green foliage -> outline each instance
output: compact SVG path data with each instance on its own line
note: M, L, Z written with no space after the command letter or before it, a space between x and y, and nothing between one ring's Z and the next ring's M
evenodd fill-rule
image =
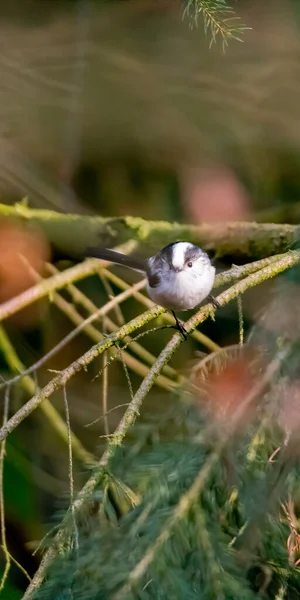
M126 598L147 600L198 599L254 600L259 592L265 591L267 598L275 598L283 584L287 587L290 599L298 597L300 590L299 570L289 564L286 542L290 533L287 524L279 513L279 502L271 506L264 504L271 492L266 471L268 453L277 443L274 431L253 425L246 434L233 440L212 469L201 492L195 495L187 508L179 515L178 508L190 492L199 473L207 464L213 451L214 439L198 433L207 431L205 415L193 406L174 399L174 408L155 417L150 416L147 425L135 425L132 442L120 449L111 466L113 476L108 474L104 489L96 492L94 502L99 508L79 523L79 549L58 557L54 563L48 580L34 598L39 600L68 599L97 600ZM106 492L111 481L116 488L121 477L143 499L137 507L132 503L129 511L119 510L119 502L124 494L128 498L123 485L119 484L119 493L113 495ZM262 506L266 508L260 531L252 526ZM288 480L288 488L291 493L296 484L296 469ZM243 540L243 531L250 532L253 555L247 556L249 541L247 536ZM260 439L253 454L250 450L258 430ZM234 475L234 485L229 481L228 462Z
M31 462L24 456L25 452L20 443L17 435L12 435L7 446L7 460L5 465L4 484L4 491L7 510L11 517L20 525L25 517L27 524L35 522L37 513L36 495L36 491Z
M12 585L8 582L6 582L6 583L3 590L3 599L6 600L20 600L22 596L22 592L19 591L16 587ZM2 577L2 572L1 575Z
M191 26L194 24L198 25L199 14L203 17L205 34L209 32L211 36L210 47L216 42L218 35L222 40L222 46L224 51L230 40L243 41L242 36L245 30L251 29L240 22L240 18L235 15L235 11L227 4L226 0L187 0L184 12L184 16L189 17Z

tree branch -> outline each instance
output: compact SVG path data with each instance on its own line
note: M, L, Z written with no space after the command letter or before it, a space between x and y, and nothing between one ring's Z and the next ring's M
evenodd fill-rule
M97 216L81 216L57 213L53 211L31 209L22 204L11 206L0 204L0 216L14 218L24 223L30 223L39 227L49 241L54 251L61 257L67 257L82 260L88 247L100 245L110 247L122 244L132 240L138 243L142 252L149 255L149 250L154 252L170 242L187 239L209 251L215 251L218 256L231 256L252 259L259 259L284 251L300 237L300 227L293 225L266 224L246 222L235 223L205 224L197 226L159 221L146 221L140 218L130 217L104 218Z

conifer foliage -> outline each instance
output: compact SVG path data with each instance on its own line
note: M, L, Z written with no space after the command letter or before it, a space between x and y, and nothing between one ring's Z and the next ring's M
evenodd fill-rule
M186 0L186 4L184 10L184 16L188 17L192 28L195 23L196 27L201 16L203 20L205 33L210 36L210 46L217 41L217 38L221 38L224 51L230 40L243 41L243 32L249 28L242 23L239 16L236 15L234 9L224 0Z
M102 600L139 600L200 599L253 600L259 597L272 599L299 598L300 591L299 544L297 513L297 472L295 449L287 440L274 400L278 395L278 386L288 368L291 349L274 357L265 371L265 381L253 392L251 377L261 369L261 357L254 356L248 346L243 348L234 347L198 364L192 375L194 394L181 393L173 396L171 406L135 425L131 439L115 455L101 487L96 490L88 511L77 524L79 544L75 545L75 536L70 535L71 546L61 549L48 574L48 580L35 596L39 600L67 599Z

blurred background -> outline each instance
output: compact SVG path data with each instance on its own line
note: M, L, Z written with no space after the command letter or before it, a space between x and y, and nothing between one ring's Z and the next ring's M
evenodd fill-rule
M224 53L220 39L210 47L210 32L205 36L201 14L196 28L192 14L183 16L184 2L173 0L12 0L0 3L0 203L11 204L26 197L29 206L79 214L111 216L133 215L149 219L191 223L256 220L260 222L299 223L300 205L300 8L298 0L235 1L234 10L248 28L242 35L243 43L231 39ZM68 502L68 460L66 448L38 410L8 438L4 477L8 545L14 557L33 575L39 560L30 553L53 522L53 514ZM66 314L48 299L3 323L20 361L28 368L75 326ZM101 381L95 378L103 364L96 360L88 371L78 375L68 388L72 428L89 451L100 456L105 444L98 438L103 432L102 420L89 430L84 427L101 414ZM2 302L28 286L9 259L16 248L15 233L4 228L0 234ZM239 342L238 308L236 304L226 307L214 322L206 322L200 330L221 346ZM62 369L94 343L83 333L38 372L37 381L42 387L52 376L48 369ZM267 304L275 283L248 292L243 302L245 333L249 331ZM131 401L122 362L115 361L109 368L109 407ZM107 288L98 276L88 278L77 287L98 306L107 301ZM190 341L174 356L173 367L183 366L206 349L201 344ZM6 588L11 598L20 598L27 581L14 565ZM170 400L166 391L157 386L149 395L144 411L157 411ZM50 255L45 243L30 237L28 255L36 257L35 268ZM145 347L156 355L171 335L165 330L157 337L154 332L145 338ZM122 305L123 316L116 316L117 324L136 315L141 306L131 300ZM21 385L12 388L12 413L30 396ZM75 488L79 490L89 471L77 463ZM1 375L8 379L12 374L2 351ZM114 411L110 418L111 431L118 424L122 409ZM141 376L130 370L133 390L137 389ZM53 397L55 406L63 414L62 394ZM64 299L74 305L74 299L64 292ZM126 273L127 283L138 279ZM124 277L124 271L115 268L113 272ZM12 286L6 272L14 274ZM219 269L232 266L220 262ZM112 293L120 290L112 283Z

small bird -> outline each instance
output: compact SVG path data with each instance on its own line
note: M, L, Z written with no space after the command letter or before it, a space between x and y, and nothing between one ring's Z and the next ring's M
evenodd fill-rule
M143 273L147 278L147 290L150 297L155 303L171 311L176 321L176 327L186 339L187 333L184 327L177 318L175 311L183 311L195 308L207 297L218 308L218 303L210 294L215 279L215 269L208 255L199 247L189 242L175 242L166 246L155 255L145 260L141 260L107 248L89 248L85 254L90 256L122 265Z

